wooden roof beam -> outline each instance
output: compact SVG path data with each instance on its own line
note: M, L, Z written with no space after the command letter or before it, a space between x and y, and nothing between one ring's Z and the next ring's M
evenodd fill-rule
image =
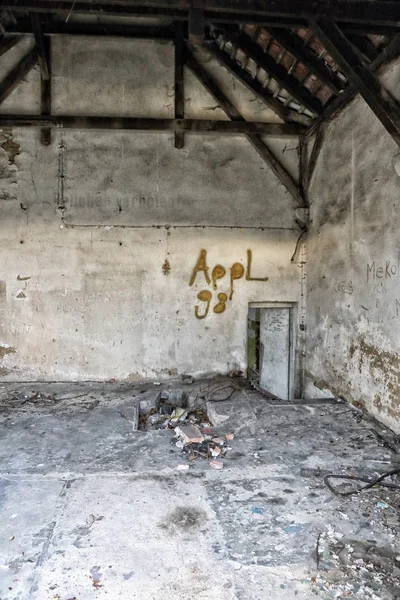
M38 59L37 49L33 47L19 62L4 78L0 83L0 104L2 104L36 64Z
M318 19L322 18L334 20L339 22L372 23L391 26L396 23L400 28L399 5L397 0L337 0L333 1L327 0L263 0L202 0L202 6L207 18L207 12L212 15L225 12L240 17L242 21L246 23L246 17L252 15L264 18L276 17L290 19ZM81 2L77 0L59 0L55 2L50 0L3 0L2 6L3 10L57 12L74 10L78 12L82 5L93 14L100 11L112 10L117 14L123 11L137 11L147 9L148 13L155 15L168 12L175 20L178 12L188 12L193 4L191 0L118 0L114 2L110 0L100 0Z
M304 44L300 37L285 30L277 28L268 27L267 30L274 39L275 39L301 63L321 81L327 85L338 95L346 86L346 82L338 77L332 70L327 67L323 61L319 59L313 51Z
M292 137L304 133L304 127L294 123L286 124L258 122L239 122L193 119L166 119L129 117L79 116L69 116L16 115L0 114L0 127L56 127L72 129L111 130L121 130L163 132L178 132L198 134L217 134L236 135L251 134L270 135L276 137Z
M354 86L350 85L346 90L331 102L329 104L321 116L312 123L304 135L309 138L315 134L321 122L334 118L357 94L358 90ZM377 71L384 64L389 62L396 57L400 55L400 34L396 35L380 53L378 57L367 67L373 73Z
M336 24L329 21L313 21L313 28L319 39L337 63L350 82L364 99L398 145L400 146L400 107L374 75L363 62L358 51L357 52Z
M7 53L10 49L11 49L19 42L21 38L18 36L6 36L8 37L3 37L0 41L0 57Z
M186 64L218 104L219 106L232 121L245 121L244 117L221 90L216 82L198 62L192 54L187 49ZM304 202L300 195L299 187L292 177L274 155L267 145L264 142L258 134L247 134L246 137L250 143L256 150L261 157L268 165L295 200L298 205L303 206Z
M224 35L232 44L236 44L245 54L255 62L276 80L280 86L284 88L298 102L316 115L322 114L323 106L321 102L308 91L293 75L289 74L284 67L276 62L274 58L264 51L258 44L253 42L247 34L243 32L238 33L226 28L220 28Z
M221 65L225 67L234 75L237 80L245 86L260 99L263 103L277 114L282 120L286 121L296 122L305 125L310 124L311 120L310 117L287 108L278 100L266 91L261 83L256 79L252 77L248 71L239 66L236 60L232 59L225 51L221 50L215 42L205 44L206 50L216 58Z

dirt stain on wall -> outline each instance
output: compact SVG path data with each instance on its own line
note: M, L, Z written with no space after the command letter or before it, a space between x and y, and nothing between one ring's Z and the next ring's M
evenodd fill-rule
M4 358L6 355L16 353L16 352L15 348L12 347L0 346L0 360Z
M358 356L358 369L361 374L365 368L369 369L372 374L383 383L387 391L387 397L383 399L382 395L375 394L373 404L380 413L384 412L389 416L394 419L400 418L400 357L399 353L382 350L373 345L366 342L364 336L357 339L357 343L353 343L350 349L350 356L354 357L357 352Z
M8 159L10 164L15 164L15 157L20 154L20 145L12 139L12 130L3 129L3 133L5 138L6 138L4 142L0 144L2 149L6 151L8 155Z

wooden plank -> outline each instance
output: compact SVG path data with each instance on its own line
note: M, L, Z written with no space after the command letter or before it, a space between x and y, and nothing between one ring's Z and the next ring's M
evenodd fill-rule
M212 96L218 104L219 106L231 120L238 121L244 121L244 119L240 113L229 99L220 89L217 83L208 73L204 68L195 58L188 48L186 51L186 65L196 76L205 88Z
M374 60L379 56L379 50L372 43L367 37L359 35L350 34L346 34L348 39L361 53L364 59L368 64Z
M239 48L250 58L261 67L276 80L281 87L282 87L303 106L316 115L322 114L323 106L319 100L315 97L303 86L298 81L293 75L289 74L284 67L276 62L274 58L264 51L258 44L253 42L247 34L234 32L230 29L225 27L220 27L226 39Z
M56 127L78 129L128 130L162 132L170 132L179 131L187 133L202 134L211 133L215 134L238 135L253 133L278 137L291 137L303 134L305 130L302 126L293 123L287 124L256 122L242 122L189 119L160 119L125 117L117 117L53 116L29 115L5 115L0 115L0 127Z
M304 201L305 205L309 205L307 191L306 193L305 179L307 167L308 153L308 148L305 136L301 136L299 140L299 147L298 151L299 161L299 184L300 194Z
M47 116L51 114L52 82L51 79L51 37L44 38L44 49L46 60L48 76L46 80L41 73L41 115ZM41 128L40 137L42 145L50 145L51 141L51 128L47 127Z
M324 139L324 127L322 122L318 128L313 146L311 153L304 176L303 184L305 193L306 194L308 193L308 189L310 184L319 155Z
M348 104L352 101L357 94L357 89L350 85L345 91L328 105L323 114L312 123L305 135L308 138L314 135L318 129L320 123L334 118ZM377 71L385 64L400 54L400 34L399 34L393 38L381 52L377 58L368 66L369 70L373 73Z
M397 144L400 146L400 108L397 103L383 87L378 80L362 61L359 54L334 22L314 22L312 27L319 39L338 64L352 85L356 88Z
M175 32L173 26L155 26L118 24L100 21L95 23L77 22L55 20L40 23L43 35L63 35L86 36L115 37L121 37L139 39L174 40ZM8 27L8 33L20 36L32 33L32 25L30 20L21 17L15 24ZM187 37L185 30L185 38Z
M310 71L326 84L337 94L341 92L347 84L342 80L319 59L310 48L307 47L298 35L291 33L280 28L269 28L266 29L272 36L276 40Z
M270 167L292 196L300 207L304 207L304 202L301 196L298 184L297 184L289 173L278 160L269 148L258 135L252 134L248 134L246 137L259 154Z
M264 87L245 70L240 67L237 62L229 57L227 53L221 50L215 42L204 45L207 51L215 57L221 65L228 69L235 77L239 81L249 89L253 93L268 107L276 113L282 120L296 122L305 125L310 124L311 118L305 115L296 112L287 108L265 90Z
M175 112L175 119L184 119L184 41L183 36L184 32L183 27L183 23L177 21L176 25L174 61L174 72L175 84L174 88ZM174 136L175 140L175 148L180 149L184 147L184 133L180 131L176 131Z
M205 88L215 100L219 106L232 121L245 121L244 117L240 113L233 104L220 89L217 83L197 61L191 53L187 50L186 64L199 80ZM303 205L302 199L299 194L299 187L291 176L274 155L258 134L248 134L246 137L250 143L279 179L295 200L299 205Z
M45 45L40 22L40 16L36 13L32 13L31 17L32 27L35 39L41 73L42 78L46 80L49 79L48 57L47 57L45 49Z
M37 62L38 57L36 48L31 49L20 61L5 77L0 83L0 104L2 104L23 79L27 75Z
M385 25L395 24L400 26L399 7L397 0L337 0L333 2L328 0L259 0L203 0L202 5L206 13L216 14L225 13L241 17L243 22L249 22L246 18L251 15L263 18L275 17L290 19L326 18L341 22L374 23ZM138 14L169 15L175 18L179 11L188 12L192 4L191 0L119 0L115 3L111 0L99 0L92 2L81 2L77 0L35 0L3 0L3 10L25 11L30 10L59 13L72 10L78 11L82 10L82 4L92 14L98 12L104 12L108 9L108 14L119 14L123 11L127 14Z
M204 11L200 8L196 8L194 7L189 10L189 40L191 44L195 46L200 45L203 43L205 35L205 18Z
M0 57L4 55L6 53L17 44L20 40L21 39L17 36L10 36L6 37L3 37L0 42Z

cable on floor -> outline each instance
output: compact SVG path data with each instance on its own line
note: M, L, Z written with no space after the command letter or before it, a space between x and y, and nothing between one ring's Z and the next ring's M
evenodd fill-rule
M338 496L348 496L362 492L377 485L391 489L400 490L400 485L390 482L384 482L385 479L396 474L400 474L400 467L391 471L385 473L372 480L369 478L353 475L333 474L329 474L324 477L324 482L325 484L331 492ZM357 489L344 492L341 492L330 483L330 479L337 479L359 481L368 484Z

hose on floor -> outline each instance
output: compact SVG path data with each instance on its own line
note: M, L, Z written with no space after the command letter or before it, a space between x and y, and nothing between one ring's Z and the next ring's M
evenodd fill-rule
M385 482L384 480L389 477L396 474L400 474L400 468L399 468L386 472L374 479L353 475L333 474L329 474L324 477L324 482L325 484L331 492L338 496L348 496L362 492L377 485L391 489L400 490L400 485L390 482ZM334 487L330 482L331 479L337 479L357 481L368 484L353 490L343 492Z

